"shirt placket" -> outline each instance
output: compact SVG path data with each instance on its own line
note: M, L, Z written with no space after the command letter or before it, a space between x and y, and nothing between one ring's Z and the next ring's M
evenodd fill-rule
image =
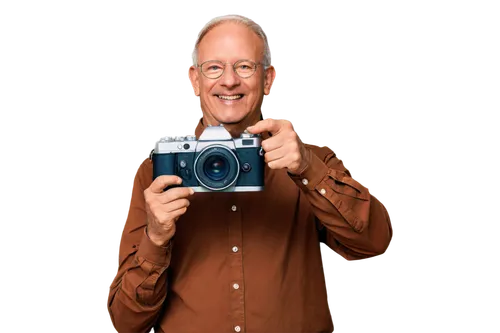
M244 293L244 283L243 260L242 223L242 210L234 194L234 200L230 200L228 210L229 208L229 245L227 250L231 253L229 254L230 274L230 279L229 283L231 308L232 328L234 332L245 332Z

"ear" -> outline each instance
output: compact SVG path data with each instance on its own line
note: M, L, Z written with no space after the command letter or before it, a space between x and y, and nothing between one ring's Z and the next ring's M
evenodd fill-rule
M267 95L270 93L270 90L275 78L276 74L275 70L273 66L269 66L265 71L264 76L264 94Z
M200 96L200 86L199 73L196 67L192 66L189 69L189 77L196 96Z

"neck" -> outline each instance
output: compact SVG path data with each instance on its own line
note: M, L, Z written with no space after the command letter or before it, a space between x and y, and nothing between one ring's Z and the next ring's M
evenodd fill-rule
M245 129L249 126L251 126L251 124L245 125L247 124L241 123L238 123L234 124L224 124L224 128L230 133L233 138L235 138L239 137L241 133L243 133Z

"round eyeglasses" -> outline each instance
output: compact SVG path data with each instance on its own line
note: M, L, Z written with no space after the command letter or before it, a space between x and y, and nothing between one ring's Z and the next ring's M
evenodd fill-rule
M208 60L197 66L201 69L202 74L206 77L210 79L216 79L222 76L224 72L226 64L232 64L230 63L225 63L221 61L215 60ZM242 78L248 78L252 76L256 71L260 63L256 63L250 60L243 59L245 60L240 60L234 63L232 66L235 73Z

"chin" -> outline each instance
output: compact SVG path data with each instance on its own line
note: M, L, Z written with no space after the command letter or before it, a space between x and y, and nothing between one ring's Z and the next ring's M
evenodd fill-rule
M236 124L240 123L245 119L247 115L237 115L231 114L229 115L221 115L215 118L221 123L226 124Z
M239 124L241 123L243 119L234 120L230 119L226 120L221 121L222 124L227 125L234 125Z

